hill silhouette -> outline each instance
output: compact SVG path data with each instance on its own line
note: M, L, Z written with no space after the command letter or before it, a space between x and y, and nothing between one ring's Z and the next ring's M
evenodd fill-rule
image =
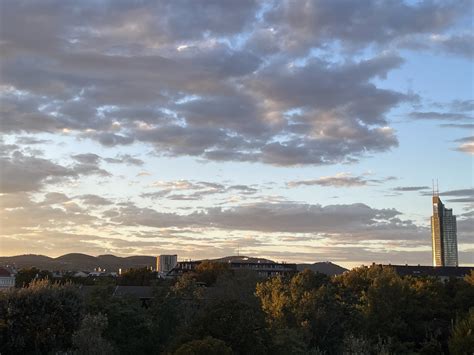
M14 265L18 268L32 267L36 267L40 269L53 270L77 270L90 271L95 268L99 267L108 271L116 271L120 268L124 269L146 267L156 267L156 258L152 256L142 256L120 257L112 255L100 255L96 257L85 254L77 253L69 253L56 258L46 257L48 256L30 254L8 257L0 257L0 265L5 265L7 264Z
M329 276L338 275L343 273L348 270L342 267L331 262L326 261L328 262L319 262L311 264L299 264L297 265L298 271L302 271L306 269L309 269L314 272L318 272L323 273Z
M80 253L70 253L54 258L49 257L42 255L30 254L7 257L0 257L0 265L14 265L18 268L34 267L51 271L58 270L76 270L91 271L95 268L99 267L108 271L118 271L119 268L123 269L147 267L156 267L156 257L152 256L137 256L121 257L109 254L105 255L93 256ZM306 269L326 274L331 276L340 274L348 270L330 262L318 262L311 264L296 264L299 271ZM268 259L243 256L228 256L223 258L211 259L211 261L227 262L272 263L275 262Z

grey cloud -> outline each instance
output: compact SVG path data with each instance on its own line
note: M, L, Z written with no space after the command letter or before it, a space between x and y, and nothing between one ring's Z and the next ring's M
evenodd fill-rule
M74 179L81 175L89 175L94 174L102 176L109 176L110 174L105 170L100 168L98 164L100 157L94 154L80 154L73 157L80 163L70 166L63 166L49 160L35 156L27 155L19 150L12 150L10 154L4 155L0 157L0 165L2 168L0 171L0 190L4 193L12 193L39 190L47 184L56 183L72 177Z
M104 146L109 147L120 145L130 145L135 141L134 137L117 134L109 132L86 132L80 136L90 138L96 140Z
M399 192L418 191L427 190L431 188L427 186L399 186L401 187L396 187L391 190Z
M450 121L469 120L473 117L469 115L464 113L442 112L412 112L408 115L413 119L432 120L443 120Z
M251 230L265 232L321 233L350 233L356 231L360 233L372 231L375 236L377 229L384 230L385 237L378 235L377 237L388 238L386 228L393 226L397 228L407 222L396 222L391 220L401 213L393 209L375 209L363 204L341 205L330 205L326 206L290 203L257 203L229 208L209 208L200 212L196 212L186 215L180 215L173 213L164 213L148 208L138 208L133 205L117 209L118 214L110 220L122 224L136 226L140 225L157 228L178 227L201 227L231 230ZM393 231L390 237L394 238L397 231Z
M471 189L462 189L443 191L439 193L440 196L444 196L449 197L448 201L451 202L469 203L474 202L474 189L470 188ZM432 194L427 192L422 195L428 196ZM456 197L454 198L451 197Z
M419 4L364 2L308 2L292 7L291 2L227 1L179 1L125 3L106 0L99 5L85 1L74 5L61 1L52 1L41 4L20 1L2 3L1 45L2 55L2 85L11 89L2 96L0 129L5 132L44 132L59 133L65 130L78 137L92 139L107 147L143 143L152 145L160 156L192 156L206 160L258 162L282 166L354 162L367 154L387 151L399 144L395 132L387 127L386 114L400 103L416 99L415 96L380 88L373 82L402 65L403 59L396 55L388 54L356 62L344 54L345 60L338 63L313 54L302 61L294 60L303 52L308 53L315 47L326 53L333 51L326 42L339 40L345 49L357 47L363 49L373 44L389 45L407 36L445 31L461 16L469 4L463 1L440 3L430 1ZM93 166L79 166L81 173L94 173ZM107 175L105 170L96 167L95 174ZM263 51L256 48L264 43Z
M449 105L452 110L456 111L465 112L474 111L474 100L453 100Z
M144 164L144 161L128 154L119 154L114 158L105 158L104 161L115 164L123 164L141 166Z
M278 38L286 49L301 50L302 46L307 47L320 46L328 40L339 40L345 45L351 48L372 43L386 45L390 42L410 35L437 32L450 26L465 11L469 11L469 1L451 1L440 3L432 1L410 4L403 2L381 2L374 0L360 2L346 1L303 1L296 6L291 0L274 2L273 7L265 14L265 18L269 25L276 28L275 38Z
M85 164L91 164L98 165L102 158L96 154L92 153L83 153L85 154L81 154L73 155L72 158L80 163Z
M30 156L25 156L20 151L15 151L11 158L4 157L0 158L0 165L2 168L0 172L0 188L2 193L9 193L38 190L43 187L46 183L51 182L58 178L73 177L77 176L77 172L69 168L64 167L49 160Z
M96 195L92 194L84 194L86 195L81 195L76 198L79 198L84 203L88 205L97 206L104 206L113 204L113 202L112 201L101 196Z
M180 180L176 181L160 181L152 185L156 188L160 188L158 191L148 192L141 194L142 197L153 198L151 199L165 198L171 200L179 200L186 201L201 200L206 197L213 195L231 193L243 195L250 195L255 194L258 190L255 188L245 185L227 185L219 183L200 181L196 182L185 180Z
M474 58L474 36L471 32L459 35L454 35L444 38L438 38L434 41L434 47L442 51L456 55L464 57L471 60ZM472 105L471 108L472 111Z
M51 140L41 139L33 137L25 136L21 136L23 137L17 137L16 139L16 144L29 145L44 144L53 142Z
M383 115L387 110L400 102L409 98L402 94L388 90L379 89L367 81L377 76L384 77L388 71L400 66L403 61L399 56L382 56L356 63L337 65L317 59L312 59L303 67L294 66L290 67L284 64L278 64L267 67L262 71L249 83L256 92L281 105L285 105L285 109L298 108L307 108L329 112L336 110L336 114L344 114L350 117L359 119L365 123L378 124L385 123Z
M455 140L456 142L467 143L473 143L474 141L474 136L467 136L469 137L465 137Z
M8 209L3 208L0 218L0 223L2 226L2 234L7 235L13 235L21 233L32 233L32 229L39 230L46 234L50 230L58 230L65 227L91 226L96 223L100 223L97 218L78 208L67 208L67 204L62 204L61 207L52 207L52 204L67 202L65 197L60 195L46 195L42 202L35 202L28 198L22 200L17 203L20 208ZM0 200L3 200L4 196L0 196ZM21 197L15 194L14 198Z
M111 174L107 171L99 167L99 165L102 160L102 158L96 154L92 153L86 153L82 154L72 155L73 159L80 163L74 166L74 170L77 174L88 175L93 174L101 176L110 176Z
M474 189L470 188L471 189L461 189L444 191L439 194L442 196L473 196L474 198Z
M443 127L454 128L467 129L471 130L474 129L474 124L442 124L439 126Z
M311 186L316 185L323 186L346 187L356 187L365 186L371 184L377 184L386 181L386 179L371 179L364 175L358 176L354 176L350 174L346 173L340 173L333 176L326 176L318 178L319 179L305 180L291 181L287 183L287 186L291 188L295 187L304 186Z
M43 201L40 203L43 205L48 205L65 203L70 201L70 199L66 194L62 193L55 192L52 192L45 194Z
M240 193L249 195L257 193L258 191L257 189L246 185L233 185L228 187L228 190L234 190Z

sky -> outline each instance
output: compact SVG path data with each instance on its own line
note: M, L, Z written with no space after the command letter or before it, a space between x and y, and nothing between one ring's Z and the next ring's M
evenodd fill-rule
M66 253L133 255L177 254L180 260L221 257L235 254L264 257L277 261L310 262L330 261L348 267L373 263L432 264L430 227L432 180L437 180L441 199L457 216L459 259L461 265L474 265L474 119L474 45L472 1L331 1L185 0L163 1L1 1L0 11L0 255L41 254L56 257Z

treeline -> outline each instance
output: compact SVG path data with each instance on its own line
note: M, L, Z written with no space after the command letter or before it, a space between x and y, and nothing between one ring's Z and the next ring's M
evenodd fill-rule
M357 268L333 278L307 270L287 278L277 277L261 281L250 271L231 271L226 264L208 262L200 265L196 272L186 274L174 281L162 280L153 285L154 298L145 305L136 298L114 297L110 289L115 285L102 285L85 295L72 283L52 283L48 279L31 281L26 287L13 289L0 295L0 354L267 354L472 354L474 350L474 273L462 280L452 279L445 282L430 278L399 277L390 267L373 266ZM143 275L138 272L133 274L140 279Z
M53 273L47 270L41 270L35 267L23 268L17 272L15 280L15 287L20 288L28 286L32 281L45 280L43 279L54 280L55 283L64 284L69 283L89 286L106 285L122 285L145 286L149 286L154 284L157 278L157 273L152 271L147 267L131 269L126 270L122 275L116 277L108 275L102 276L90 276L82 277L74 276L75 272L66 273L60 277L54 277Z

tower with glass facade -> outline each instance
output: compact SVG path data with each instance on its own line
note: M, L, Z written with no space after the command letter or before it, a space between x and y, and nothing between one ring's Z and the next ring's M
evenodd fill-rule
M445 208L441 200L437 194L432 197L433 215L431 218L432 246L433 266L458 266L457 234L456 220L456 216L452 214L452 209Z

